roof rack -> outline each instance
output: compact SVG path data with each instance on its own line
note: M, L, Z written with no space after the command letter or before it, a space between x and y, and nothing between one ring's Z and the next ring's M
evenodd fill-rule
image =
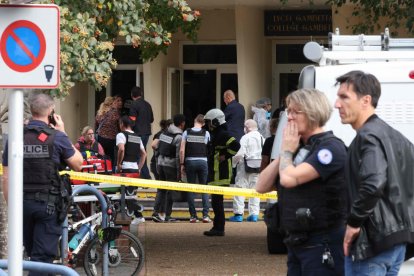
M304 56L313 61L319 63L320 66L329 65L372 62L397 61L407 61L414 60L414 38L391 38L387 27L382 35L340 35L337 27L334 33L328 33L329 45L327 49L315 42L308 42L304 48Z

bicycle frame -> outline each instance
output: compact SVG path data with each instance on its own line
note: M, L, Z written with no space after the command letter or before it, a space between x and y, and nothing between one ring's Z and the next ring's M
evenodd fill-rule
M108 227L108 223L107 208L108 208L107 203L104 197L99 190L92 186L86 185L81 185L83 186L78 186L73 190L72 195L73 197L81 193L86 193L84 192L90 193L96 196L101 206L101 212L99 213L102 218L101 227L104 228ZM61 245L61 259L62 263L67 258L69 250L68 249L68 233L69 229L67 217L62 225L63 230L62 234ZM104 242L103 246L102 267L102 275L107 276L108 274L108 268L109 264L108 255L108 249L107 242ZM87 218L77 223L79 225L82 221L89 220L95 215ZM82 243L77 247L78 249Z
M90 222L94 222L90 224L90 231L83 237L81 241L78 245L74 250L72 250L71 254L74 255L78 254L86 243L94 236L90 235L95 232L96 227L102 222L102 213L100 212L93 215L73 224L68 226L68 231L74 230L78 230L80 226Z

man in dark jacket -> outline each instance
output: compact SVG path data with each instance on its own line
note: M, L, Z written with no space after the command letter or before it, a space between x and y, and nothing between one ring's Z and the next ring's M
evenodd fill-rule
M338 77L336 82L340 84L335 105L338 110L343 124L349 124L357 131L357 135L350 145L346 167L346 178L350 196L351 207L344 239L344 252L346 256L345 270L348 275L397 275L406 253L406 244L414 242L414 171L412 167L414 160L414 146L405 137L382 120L374 113L381 93L381 85L375 76L361 71L352 71L342 76Z
M129 115L130 117L135 123L133 130L139 136L140 136L145 149L151 134L151 124L154 120L152 108L150 104L142 98L142 93L140 87L134 87L131 91L131 96L133 100L130 108ZM141 170L141 178L151 179L147 165L146 160Z
M224 92L223 99L227 107L224 110L225 118L229 134L237 139L238 143L244 134L244 132L245 110L242 104L241 104L236 100L234 92L232 90L228 90Z

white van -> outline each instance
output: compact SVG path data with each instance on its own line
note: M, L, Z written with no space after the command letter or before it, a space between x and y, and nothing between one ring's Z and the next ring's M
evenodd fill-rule
M414 39L392 39L387 36L388 30L385 34L374 36L365 36L361 35L351 36L342 36L338 34L329 34L330 49L325 49L314 42L307 43L304 48L304 54L308 58L319 63L319 66L311 65L304 68L300 74L299 83L299 88L315 88L326 93L333 106L335 101L338 88L335 84L336 78L352 70L360 70L372 74L377 77L381 84L382 93L376 111L377 115L403 134L414 143ZM331 130L349 146L356 133L349 125L343 125L340 121L338 110L336 108L325 128Z

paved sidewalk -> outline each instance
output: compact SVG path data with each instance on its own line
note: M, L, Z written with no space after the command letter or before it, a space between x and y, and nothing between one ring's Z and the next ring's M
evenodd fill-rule
M266 235L266 227L264 222L253 223L249 222L238 223L234 222L226 222L226 231L224 237L206 237L202 233L212 227L212 223L207 224L199 223L191 224L187 221L182 221L171 223L155 223L150 220L138 226L131 226L132 233L138 231L138 236L144 246L146 255L145 267L139 275L286 275L286 255L271 255L267 254Z

